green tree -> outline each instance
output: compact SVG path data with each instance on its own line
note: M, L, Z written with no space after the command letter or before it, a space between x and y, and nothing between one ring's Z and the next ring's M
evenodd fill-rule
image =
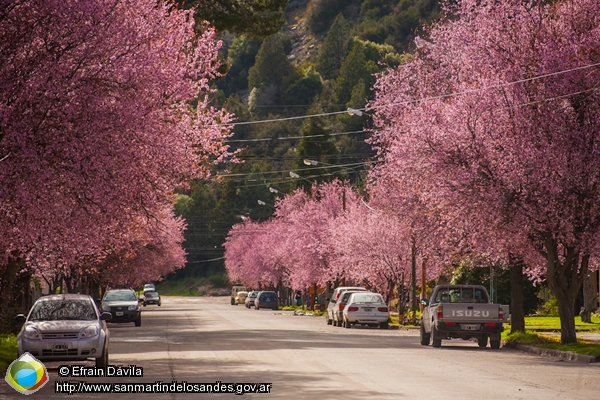
M279 89L285 89L286 86L297 78L297 74L294 67L287 58L283 46L281 35L273 35L263 41L256 57L255 64L249 69L248 84L249 91L254 88L263 89L270 85L274 85Z
M220 31L226 30L239 35L244 34L251 37L262 38L279 32L285 23L284 14L284 10L288 3L288 0L178 0L178 3L187 8L192 8L196 10L195 17L199 27L206 20L210 22Z
M296 105L307 105L307 107L311 104L315 96L321 92L323 85L321 76L312 65L305 70L300 78L289 86L284 94L284 100L285 104Z
M367 59L365 52L366 47L363 41L354 41L351 51L343 61L339 76L336 81L336 98L338 103L346 103L351 99L352 91L355 85L362 79L366 82L367 86L371 87L375 80L374 76L378 69L376 63Z
M337 77L342 64L342 60L346 56L349 38L349 28L344 16L340 13L336 18L327 33L318 54L317 63L317 69L324 79L332 79Z
M331 181L336 175L341 176L344 172L338 168L327 167L327 164L336 164L338 151L337 147L331 137L332 129L326 120L321 117L307 118L301 128L300 132L302 136L296 148L297 159L292 164L293 170L305 170L297 173L306 179L293 180L290 188L294 189L300 186L310 191L311 182L320 182ZM304 163L304 159L308 159L319 162L318 167L312 167L308 166ZM314 114L324 112L321 109L312 109L309 113Z

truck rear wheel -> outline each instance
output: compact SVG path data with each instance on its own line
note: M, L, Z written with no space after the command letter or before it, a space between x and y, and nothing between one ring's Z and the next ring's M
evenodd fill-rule
M441 335L437 330L434 324L432 327L432 346L436 348L440 348L442 340Z
M430 334L426 334L424 326L422 321L421 323L420 332L420 344L426 346L428 346L430 342Z
M490 335L490 347L493 349L499 349L500 347L501 338L501 334L499 333L494 333Z
M479 347L483 348L487 347L488 338L487 336L477 337L477 342Z

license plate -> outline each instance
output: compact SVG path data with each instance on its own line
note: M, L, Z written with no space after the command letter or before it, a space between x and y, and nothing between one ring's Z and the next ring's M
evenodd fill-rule
M463 330L476 330L478 329L478 325L476 324L463 324L461 326Z
M51 350L67 350L68 348L68 344L64 343L54 343L56 344L52 344L51 348L53 349Z
M116 312L116 316L123 316L123 312Z
M270 299L266 299L266 302L270 302L271 300Z
M362 309L366 312L370 312L374 309L372 308L364 308Z

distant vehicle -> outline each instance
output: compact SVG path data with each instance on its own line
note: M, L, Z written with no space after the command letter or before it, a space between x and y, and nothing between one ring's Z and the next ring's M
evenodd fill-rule
M75 294L61 294L41 297L34 304L26 318L23 314L16 315L15 321L25 323L17 336L19 358L25 351L42 361L83 361L91 358L95 358L95 366L104 368L108 365L109 333L106 322L112 318L109 312L100 313L93 299L89 295Z
M134 322L137 327L141 326L141 311L139 305L139 301L134 290L132 289L110 289L105 294L101 303L102 311L110 312L112 316L111 322L122 323Z
M154 304L161 306L161 298L157 291L148 291L144 293L143 301L143 305L145 306L149 305Z
M235 303L236 305L240 304L244 304L247 296L248 296L248 292L244 291L239 291L236 296L235 299Z
M248 295L245 300L245 304L246 308L249 308L255 305L255 300L259 292L260 291L251 291L253 292L249 292Z
M143 294L144 294L149 291L156 291L156 288L154 284L145 284L143 290Z
M256 311L262 308L269 308L274 310L278 310L278 303L277 294L273 291L262 291L258 293L258 294L254 302Z
M346 286L340 287L335 288L332 294L332 298L327 298L326 301L328 301L327 309L326 318L327 325L331 325L333 321L333 314L336 310L336 307L340 307L337 305L337 301L340 295L345 291L351 290L358 291L368 291L364 287L356 286Z
M388 329L389 311L388 307L383 298L380 294L368 292L356 292L351 294L345 307L343 313L343 321L342 323L345 328L351 328L352 325L358 324L372 326L378 326L382 329Z
M351 294L356 293L365 292L363 291L347 290L349 291L343 291L337 301L332 314L333 318L333 323L332 321L333 326L342 327L343 315L343 311L349 299Z
M489 339L491 348L496 349L500 347L501 334L503 330L504 314L504 306L497 304L490 303L488 294L484 286L478 285L438 285L434 289L429 302L425 299L421 302L425 307L422 314L420 334L420 341L422 345L429 345L431 339L433 347L441 347L442 340L457 338L465 340L477 339L479 347L486 347Z
M234 285L232 286L231 295L231 305L236 305L235 301L235 297L236 297L238 292L243 291L248 292L247 288L245 286L239 285Z

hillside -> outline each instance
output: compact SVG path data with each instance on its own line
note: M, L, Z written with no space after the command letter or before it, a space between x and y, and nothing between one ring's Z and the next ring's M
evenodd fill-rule
M228 165L229 173L218 172L223 175L219 180L198 182L190 191L179 194L176 210L188 223L185 246L188 253L188 266L179 276L209 275L222 270L222 244L231 226L245 218L264 220L270 216L277 198L299 187L309 190L311 183L346 178L359 189L364 183L365 173L373 161L374 152L365 142L370 124L369 115L353 116L346 113L316 118L286 119L303 115L339 112L350 108L363 108L370 97L375 75L388 66L398 65L413 47L415 32L439 15L439 6L435 0L290 0L284 13L286 22L279 33L263 39L255 39L244 36L222 35L225 45L222 55L229 65L227 75L214 83L218 91L214 102L235 114L238 122L273 120L278 121L236 125L229 144L233 150L240 150L239 157L244 163ZM318 161L317 165L306 165L305 160ZM299 178L290 177L290 171L294 172Z

